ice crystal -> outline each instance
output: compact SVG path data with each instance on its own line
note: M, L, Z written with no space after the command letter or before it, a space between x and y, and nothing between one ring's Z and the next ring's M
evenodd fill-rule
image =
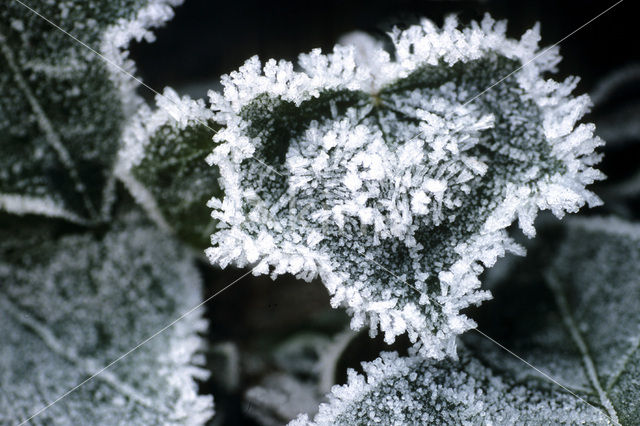
M172 89L165 89L163 94L156 97L158 109L152 112L146 104L142 106L125 130L123 147L120 153L116 173L137 200L158 225L173 232L197 248L203 249L208 246L209 237L215 226L206 203L213 193L218 193L217 184L218 174L216 169L207 166L205 159L211 148L211 139L219 125L212 120L213 113L205 106L203 101L195 101L186 97L180 98Z
M402 358L394 354L384 354L375 361L364 365L365 377L350 371L348 385L334 387L328 404L322 405L312 424L534 424L637 424L638 415L638 381L640 377L640 285L640 226L614 218L569 219L565 225L545 230L547 243L535 245L529 256L510 269L515 272L496 285L496 300L488 309L488 323L498 325L489 331L505 345L539 370L531 368L484 337L476 334L465 335L466 347L461 352L459 361L448 360L435 362L415 354ZM311 424L308 417L300 416L293 424ZM510 323L515 314L519 320L506 331L504 325Z
M179 4L182 0L96 0L88 1L66 0L53 2L24 2L28 6L97 52L101 57L17 1L5 1L0 9L0 144L2 151L0 162L0 209L18 214L35 213L66 218L79 222L96 222L106 218L113 195L113 167L124 123L142 102L135 92L137 82L121 72L116 66L133 73L134 68L126 50L131 40L154 39L148 29L164 22L173 16L171 6Z
M495 288L496 300L490 314L490 323L504 325L510 316L517 312L517 323L508 333L496 329L488 331L512 350L592 404L601 408L612 424L634 425L640 417L640 393L638 385L640 381L640 226L615 218L578 218L567 221L564 228L552 228L547 239L558 240L553 244L542 244L532 249L530 255L512 268L513 273ZM541 380L539 374L508 354L494 350L493 343L468 335L465 339L492 368L508 372L520 380Z
M445 360L436 362L419 356L399 357L394 353L384 353L373 362L363 364L365 377L350 369L347 385L333 387L329 403L322 404L313 422L304 415L291 422L290 426L323 425L382 424L387 425L422 424L463 424L467 425L498 424L606 424L607 417L599 409L584 403L572 395L557 390L537 381L521 383L495 373L462 349L459 361Z
M57 237L51 225L3 229L0 233L0 333L2 340L0 347L0 424L13 424L26 419L125 353L125 357L40 413L34 420L39 424L202 424L211 416L213 407L211 397L199 395L194 378L205 378L208 373L198 365L204 361L196 355L202 341L197 334L205 329L206 323L196 312L149 340L145 340L201 301L200 277L191 260L178 245L149 224L130 214L101 237L87 233ZM127 353L144 341L134 352Z
M441 30L429 21L390 34L394 50L387 52L377 42L351 36L348 47L339 45L327 56L316 50L299 56L299 72L291 62L270 60L263 65L255 57L222 79L224 93L209 93L217 120L224 126L213 139L220 143L207 160L219 168L224 199L209 202L220 225L206 254L215 265L256 265L255 273L290 274L307 280L319 275L333 297L332 304L348 306L354 329L369 323L373 332L380 326L388 342L407 331L411 340L421 342L423 354L438 358L455 352L455 336L475 326L460 310L489 298L488 292L479 290L478 274L507 251L520 251L504 231L516 218L527 235L534 235L533 221L539 209L549 209L559 216L600 200L584 187L602 175L591 167L600 159L593 151L602 142L593 135L593 124L576 124L590 106L587 96L570 97L578 79L570 78L562 82L543 79L543 73L553 71L560 58L555 48L539 56L537 26L517 41L505 37L505 24L488 18L459 30L456 18L448 18Z

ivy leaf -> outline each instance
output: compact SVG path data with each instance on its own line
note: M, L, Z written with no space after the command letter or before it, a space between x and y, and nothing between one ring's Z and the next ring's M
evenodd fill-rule
M462 338L468 343L459 361L450 360L435 362L416 355L403 358L388 353L365 367L366 379L352 371L347 385L334 387L329 404L321 405L315 424L350 424L380 422L384 424L471 423L522 424L637 424L640 411L640 226L612 218L571 219L563 229L553 228L547 237L561 240L553 245L542 244L526 259L511 265L512 274L496 287L496 300L483 306L479 324L495 339L579 397L572 395L485 338L473 333ZM308 424L308 418L300 417L297 424Z
M388 343L404 332L421 345L423 354L437 358L455 354L455 336L475 326L460 310L490 297L481 287L477 276L507 251L522 252L504 231L516 218L527 235L534 236L533 221L539 209L549 209L559 216L600 200L584 187L603 176L591 166L600 160L593 150L601 144L591 124L575 125L590 105L587 96L570 97L578 79L571 78L560 83L542 78L543 73L554 70L559 58L554 48L539 56L537 27L525 33L520 41L505 38L505 23L488 18L460 30L454 17L447 20L441 30L429 21L391 34L392 55L371 39L356 39L357 46L336 46L330 55L323 55L318 49L299 57L299 73L290 62L269 60L264 66L254 57L238 70L223 78L224 94L211 93L212 105L224 127L213 139L221 143L208 159L219 168L224 199L209 202L221 229L212 236L212 246L207 252L211 262L219 266L256 264L255 273L292 274L307 280L319 275L333 297L333 305L346 305L353 318L353 329L369 324L374 333L379 324Z
M50 226L2 230L0 241L0 318L0 333L2 340L0 347L0 423L5 424L23 421L136 346L200 302L200 278L190 258L170 239L131 213L103 235L80 234L59 236ZM194 379L208 376L196 354L202 342L198 334L206 329L206 321L197 315L189 315L144 344L39 414L34 420L40 424L203 424L213 413L211 397L200 396Z
M82 1L75 0L59 2L28 2L24 3L104 57L99 56L34 13L18 1L5 1L0 12L0 169L0 209L17 214L34 213L66 218L79 223L94 223L108 217L114 186L113 169L124 123L142 102L135 92L137 83L114 66L133 72L134 67L126 49L131 40L153 40L153 36L147 29L161 24L173 16L171 6L179 4L182 0L102 0Z
M215 223L206 204L212 195L221 197L218 181L219 175L217 170L204 162L212 147L212 136L220 126L213 120L213 112L206 108L203 101L194 101L187 97L180 98L172 89L165 89L164 94L156 98L158 109L152 112L145 104L138 112L125 131L123 148L120 153L116 173L140 204L159 226L171 231L194 247L204 250L209 244L210 234L215 230Z
M547 244L541 245L531 252L532 261L512 263L510 277L495 285L496 300L490 303L479 317L480 326L496 339L534 365L605 411L613 422L626 425L636 424L640 414L640 298L640 226L615 218L570 219L564 229L550 228L549 238L561 236L560 241L551 246ZM485 359L495 368L516 373L520 379L540 379L533 370L523 369L507 354L498 353ZM468 343L476 347L479 354L488 353L487 342L482 339L467 339ZM504 324L514 324L508 332L500 331Z

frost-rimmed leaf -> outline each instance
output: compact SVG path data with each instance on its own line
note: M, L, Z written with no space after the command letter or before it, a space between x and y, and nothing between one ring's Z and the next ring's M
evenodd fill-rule
M130 215L103 235L80 234L57 237L45 227L19 230L2 230L0 241L0 337L0 424L7 424L22 421L133 348L201 301L199 273L184 250L154 227L139 220L136 215ZM34 420L39 424L203 424L213 413L211 397L199 395L194 378L207 378L197 353L202 342L198 334L206 329L206 321L195 312L184 318L38 415Z
M520 41L505 38L505 23L487 18L460 31L455 17L447 19L442 30L429 21L392 33L393 57L373 41L359 41L357 46L338 46L326 57L318 49L299 57L300 73L290 62L270 60L263 67L255 56L237 71L223 77L224 94L210 93L216 117L225 126L213 139L221 143L208 159L220 169L224 199L209 202L220 225L207 254L214 265L258 265L255 273L292 274L307 280L319 275L333 296L332 303L346 305L353 317L352 325L355 329L369 323L374 333L379 323L388 342L407 330L412 341L420 341L425 355L439 357L455 353L455 336L475 326L460 310L489 298L489 293L479 290L478 274L507 251L519 251L504 229L517 218L526 234L534 235L533 221L538 209L549 209L559 216L600 200L584 188L602 175L591 167L600 159L593 151L600 143L591 124L575 125L589 106L588 96L570 97L578 79L570 78L561 83L541 78L544 72L553 70L560 59L555 48L538 57L538 29L529 30Z
M291 422L290 426L376 424L392 425L427 424L463 424L468 425L501 424L606 424L607 417L600 410L581 401L574 396L543 383L517 383L511 378L497 374L462 349L460 359L436 361L419 356L400 357L395 353L383 353L375 361L362 364L366 377L350 369L347 385L333 387L328 403L320 405L319 412L312 421L304 415Z
M181 99L173 90L166 88L162 96L156 96L157 109L153 111L146 105L142 106L124 132L123 145L115 172L140 204L159 226L172 232L195 247L203 249L207 247L216 222L212 218L206 204L213 194L219 195L217 169L207 166L205 159L211 150L213 134L220 127L213 119L213 112L206 108L202 100L195 101L186 96Z
M124 123L142 102L135 92L137 82L106 61L134 73L134 66L126 50L131 40L154 40L148 29L161 24L173 16L172 6L180 4L182 0L104 0L74 1L25 3L99 53L100 57L16 1L5 1L0 11L0 157L0 209L18 214L33 213L65 218L78 222L96 222L107 217L113 197L113 167Z
M479 317L480 326L502 343L531 363L595 405L601 406L613 422L625 425L635 425L640 417L640 287L640 225L612 217L600 218L568 219L564 228L556 227L548 230L548 238L559 240L552 244L543 244L531 250L529 257L511 266L512 273L495 287L496 300L486 307L487 315ZM492 343L472 335L465 339L481 357L494 368L514 374L521 380L541 380L540 375L531 369L523 368L519 361L506 354L492 351ZM513 324L508 330L504 330L504 324Z

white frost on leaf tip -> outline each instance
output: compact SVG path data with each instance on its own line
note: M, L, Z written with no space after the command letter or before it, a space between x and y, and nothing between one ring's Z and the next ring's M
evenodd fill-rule
M109 77L120 92L125 117L130 117L143 103L142 99L135 93L139 82L121 71L124 70L129 74L135 74L135 64L130 58L127 50L131 41L144 41L151 42L155 41L155 36L150 29L161 26L166 22L172 19L174 15L173 8L182 4L184 0L148 0L146 5L139 10L131 20L122 18L107 28L102 38L100 52L107 60L107 66L111 71Z

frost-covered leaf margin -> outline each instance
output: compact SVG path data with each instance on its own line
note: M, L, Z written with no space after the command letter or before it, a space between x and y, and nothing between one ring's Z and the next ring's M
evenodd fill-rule
M418 424L606 424L607 417L600 410L589 405L569 394L539 383L518 383L511 379L496 374L462 349L460 360L447 360L435 362L420 356L399 357L396 353L384 353L372 362L362 364L366 377L349 369L348 384L332 388L328 403L320 405L319 412L311 422L305 414L290 422L289 426L318 425L384 424L389 425Z
M354 329L369 323L373 331L380 325L388 342L407 330L412 341L420 341L426 355L439 358L455 352L455 336L475 326L460 310L491 297L479 289L478 275L507 251L521 251L504 230L517 218L526 235L534 236L533 221L539 209L549 209L558 216L578 210L583 204L596 205L601 201L584 187L603 176L591 167L600 160L593 150L603 142L593 135L593 124L575 125L589 107L588 96L569 97L578 80L572 77L561 83L540 78L543 72L553 71L560 58L555 48L538 57L538 27L526 32L520 41L505 38L505 23L487 18L460 31L455 18L447 19L442 30L429 21L391 34L395 59L374 43L360 43L359 48L338 46L326 57L318 49L299 57L300 73L290 62L270 60L263 66L255 56L237 71L223 77L224 94L209 93L218 120L226 126L213 138L221 144L208 159L220 169L224 200L211 199L213 214L221 224L207 253L212 263L220 266L258 264L257 272L276 276L287 272L307 280L319 275L333 296L332 305L345 304L353 316ZM405 187L406 204L396 207L394 192L386 200L371 194L382 194L382 180L371 163L388 161L382 174L406 167L417 167L415 148L421 144L452 158L459 190L468 179L481 179L488 167L475 157L462 155L466 149L463 140L476 145L484 130L495 125L491 114L478 114L474 107L462 103L514 70L513 83L525 93L523 102L533 102L540 111L541 133L551 158L563 166L564 173L536 169L535 164L524 173L520 184L508 183L488 212L468 235L461 233L428 264L419 241L425 234L447 232L446 214L458 201L435 176L422 175L419 188ZM269 127L283 114L295 114L296 108L336 96L326 107L335 116L344 98L363 94L374 102L382 89L411 83L408 79L423 67L457 67L496 54L525 66L520 71L513 65L474 87L473 93L460 94L458 105L432 101L414 109L422 125L405 128L398 139L407 146L385 159L384 139L372 129L357 125L363 117L354 109L342 113L343 120L324 127L311 119L305 133L285 142L295 148L279 146L270 136ZM349 144L364 145L359 158L365 173L349 171L326 188L356 195L322 211L326 198L304 200L317 211L305 210L299 202L304 194L326 183L315 178L332 166L330 149L349 156ZM461 146L437 147L438 136L460 133ZM515 158L522 153L503 141L495 147L497 153ZM369 240L347 247L365 227L376 228ZM417 221L430 215L435 219L420 235L416 234ZM385 269L412 283L402 288L393 285L394 279ZM371 183L373 191L358 198L358 189ZM388 256L399 256L405 264L394 264ZM331 248L326 234L340 242ZM412 139L418 128L425 141ZM388 250L371 251L388 241ZM312 105L303 114L314 114ZM434 210L425 207L433 200Z

